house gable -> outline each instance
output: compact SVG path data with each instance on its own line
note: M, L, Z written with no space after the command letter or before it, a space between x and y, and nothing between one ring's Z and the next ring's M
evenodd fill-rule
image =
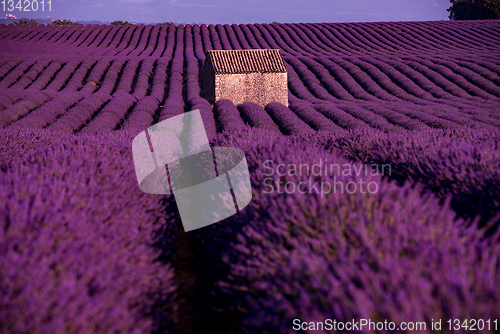
M249 100L263 106L271 102L279 102L288 106L288 98L287 75L286 67L279 49L249 49L245 50L208 50L202 74L202 95L212 104L221 99L229 99L236 105Z

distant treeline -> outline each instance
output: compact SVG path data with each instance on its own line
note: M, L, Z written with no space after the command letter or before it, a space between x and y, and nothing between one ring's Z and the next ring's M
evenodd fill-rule
M128 21L124 21L118 20L120 21L114 21L110 23L113 25L132 25L135 23L129 23ZM165 22L161 23L156 23L162 25L167 25L169 26L174 23L172 22Z
M500 19L500 0L450 0L451 6L447 10L449 13L449 20L473 20L496 19Z
M75 25L84 24L108 24L110 23L108 22L100 22L92 21L88 23L74 22L70 20L62 19L64 20L54 20L49 24L56 25L68 25L77 24ZM34 19L22 18L16 20L13 24L29 25L33 25L46 24L46 23L42 21L40 22ZM109 24L115 25L132 25L143 24L141 23L131 23L127 21L117 20L112 22ZM166 25L170 26L174 22L164 22L162 23L155 23L161 25Z
M29 25L37 25L42 24L37 21L34 19L22 18L18 20L20 21L14 22L14 24ZM80 23L69 21L71 20L62 19L64 20L56 20L52 21L51 25L70 25L74 24L79 25Z

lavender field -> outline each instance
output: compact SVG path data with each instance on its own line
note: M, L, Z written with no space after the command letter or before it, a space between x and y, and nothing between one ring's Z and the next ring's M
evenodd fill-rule
M427 327L417 333L465 333L464 319L482 320L486 324L475 332L495 333L500 327L500 20L490 21L204 25L84 25L54 26L0 25L0 333L324 333L336 330L293 330L294 319L314 323L332 319L342 322L356 321L425 322ZM245 152L251 176L253 199L246 209L226 220L185 234L173 197L143 194L137 185L131 151L132 138L150 125L193 109L199 109L212 145L239 147ZM289 106L273 102L263 108L250 101L237 106L225 99L212 105L200 95L201 70L207 50L260 49L280 49L288 70ZM377 192L270 192L265 162L272 161L274 165L309 165L324 161L354 168L370 165L391 165L391 174L362 176ZM360 175L314 175L314 182L358 182ZM273 174L273 182L299 184L305 176ZM411 330L365 330L358 333L416 333ZM431 330L431 322L442 319L442 330ZM447 320L461 319L459 328L449 328Z

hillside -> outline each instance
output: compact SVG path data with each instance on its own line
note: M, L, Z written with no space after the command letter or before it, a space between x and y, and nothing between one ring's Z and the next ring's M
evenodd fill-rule
M75 104L98 99L81 122L71 124L71 131L91 131L102 108L108 110L119 101L126 104L115 109L118 122L108 125L110 129L118 129L138 112L146 112L151 116L142 126L149 125L169 114L197 107L209 107L201 101L193 102L199 95L198 78L206 49L280 48L288 65L291 108L303 110L299 105L306 105L328 116L336 124L344 128L349 126L350 114L356 119L356 127L368 126L387 131L402 129L453 128L466 124L472 127L498 127L495 115L500 97L498 40L500 36L499 21L458 22L369 23L357 24L289 24L153 26L72 26L66 27L38 26L0 26L2 50L0 59L2 127L30 124L36 127L65 128L57 125L67 116L52 124L55 119ZM65 96L65 106L43 124L33 124L30 115L44 104L56 101Z
M419 321L427 325L418 332L431 333L431 323L441 320L444 333L468 332L462 322L484 324L480 332L497 333L500 297L500 20L488 21L202 25L129 25L17 26L0 24L0 327L11 333L303 333L329 318L344 324L365 319L394 322L395 329L385 328L379 333L413 333L401 324ZM154 123L199 108L211 145L241 148L245 152L252 184L252 201L243 211L219 223L185 234L173 196L147 195L138 189L131 150L131 138ZM288 71L289 107L274 102L263 108L249 101L237 106L225 99L212 105L200 96L200 73L207 50L280 48ZM306 175L288 172L293 166L340 165L350 172ZM351 172L388 166L389 174ZM296 318L307 325L295 331ZM461 326L450 329L458 318Z

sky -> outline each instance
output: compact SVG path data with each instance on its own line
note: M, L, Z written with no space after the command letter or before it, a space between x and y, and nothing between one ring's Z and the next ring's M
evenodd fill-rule
M109 21L120 20L138 23L154 23L165 22L198 24L269 23L276 21L281 23L318 22L369 22L392 21L421 21L448 20L448 14L446 10L450 5L449 0L45 0L45 12L41 8L41 0L38 0L39 6L37 11L20 11L16 8L10 12L7 0L1 16L11 13L18 17L63 19L76 20L88 20ZM51 1L51 11L48 11L47 1ZM32 0L22 0L23 5ZM16 5L20 0L13 0ZM4 6L1 2L0 7Z

